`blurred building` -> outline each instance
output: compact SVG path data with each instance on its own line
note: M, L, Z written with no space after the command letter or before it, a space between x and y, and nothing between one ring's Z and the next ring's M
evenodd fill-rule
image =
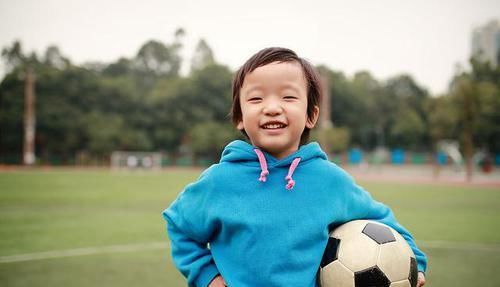
M498 20L494 20L481 27L474 29L472 36L472 56L478 56L481 60L485 61L489 61L494 67L498 66L500 62L500 25Z

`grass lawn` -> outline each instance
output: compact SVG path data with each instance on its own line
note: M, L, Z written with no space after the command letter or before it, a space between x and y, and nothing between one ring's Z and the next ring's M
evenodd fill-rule
M158 173L93 171L70 170L66 171L34 171L0 173L0 258L15 255L38 252L136 243L165 242L165 249L132 251L15 262L0 263L0 286L186 286L182 277L171 263L161 211L171 202L186 183L196 179L200 171L192 170L174 170ZM455 187L425 185L360 182L377 199L391 206L400 222L412 231L418 242L429 257L428 286L498 286L500 274L497 270L500 265L500 215L500 191L489 188Z

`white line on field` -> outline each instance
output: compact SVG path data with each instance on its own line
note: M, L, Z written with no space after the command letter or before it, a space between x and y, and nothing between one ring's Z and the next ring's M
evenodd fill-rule
M109 253L119 253L139 251L150 250L165 249L169 248L169 244L166 242L149 242L147 243L131 244L113 245L72 249L62 250L57 250L24 254L5 256L0 256L0 263L6 263L38 260L45 259L58 258L79 256L100 254Z
M147 243L131 244L113 245L62 250L57 250L42 252L4 256L0 256L0 263L7 263L38 260L69 257L92 255L110 253L120 253L150 250L169 249L170 247L169 242L149 242ZM492 252L500 252L500 244L465 243L444 241L418 241L418 246L424 249L438 249L479 251Z

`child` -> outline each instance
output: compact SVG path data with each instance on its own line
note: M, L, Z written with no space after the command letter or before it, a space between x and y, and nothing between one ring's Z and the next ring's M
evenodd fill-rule
M171 242L173 262L187 279L189 286L204 287L208 286L263 287L283 286L312 287L317 286L316 276L328 238L329 228L356 219L373 219L389 225L402 234L414 251L418 264L419 275L418 286L425 284L426 256L417 248L410 233L398 224L389 208L373 199L368 193L354 183L353 179L343 170L329 161L317 143L306 144L310 130L314 127L319 115L319 103L322 92L319 77L312 66L289 49L279 48L269 48L260 51L249 59L237 72L233 82L232 120L236 127L246 135L251 144L238 140L227 145L222 154L220 162L205 170L197 181L187 186L170 207L163 212Z

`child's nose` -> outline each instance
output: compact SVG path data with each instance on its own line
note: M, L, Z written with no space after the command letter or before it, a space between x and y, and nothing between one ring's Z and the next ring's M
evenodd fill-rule
M280 114L284 111L283 110L281 106L278 102L274 101L270 101L272 102L268 102L264 108L264 113L267 115L275 115Z

